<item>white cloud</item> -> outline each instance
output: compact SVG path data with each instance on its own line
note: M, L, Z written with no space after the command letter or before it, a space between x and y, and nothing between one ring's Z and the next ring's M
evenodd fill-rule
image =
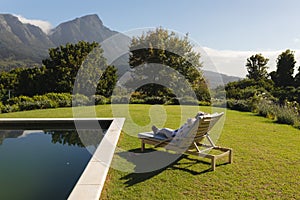
M294 38L293 41L295 44L299 44L300 43L300 39L298 38Z
M16 16L22 23L27 24L29 24L37 26L42 29L42 31L46 33L47 34L48 34L52 27L51 23L47 21L32 19L27 19L24 17L20 15L13 15Z
M200 48L196 46L195 50L200 52L202 56L201 60L203 61L203 65L205 70L209 70L218 72L233 76L245 77L247 73L246 67L245 66L247 58L258 53L260 53L265 57L269 59L268 65L269 67L268 71L270 72L276 70L276 60L278 56L287 49L272 51L273 50L261 51L245 51L223 50L219 50L206 47ZM297 62L295 68L295 72L298 72L298 68L300 60L300 50L292 50L295 51L295 58Z

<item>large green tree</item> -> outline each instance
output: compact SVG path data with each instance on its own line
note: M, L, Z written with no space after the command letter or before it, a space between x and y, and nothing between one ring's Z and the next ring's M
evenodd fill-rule
M100 44L94 42L92 43L81 41L76 44L71 44L69 43L64 46L56 47L58 48L53 48L49 50L49 58L42 61L46 68L45 77L45 83L47 86L46 92L65 92L72 93L75 80L77 73L83 62L87 57L90 52L96 47ZM104 66L106 62L100 51L99 58Z
M168 77L175 76L171 79L176 89L176 84L186 81L188 82L199 100L209 100L210 96L201 71L202 64L200 62L200 54L193 50L193 46L190 42L187 34L185 37L181 38L173 32L169 32L162 28L157 28L156 30L145 33L138 37L133 37L130 47L130 52L129 63L131 67L137 71L143 66L146 71L140 70L140 76L150 76L150 74L156 74L161 76L159 77ZM163 85L159 84L147 84L139 88L139 91L148 95L149 96L170 96L175 93ZM176 72L180 74L184 79L169 70L166 71L160 69L156 64L170 67Z
M43 67L34 67L32 68L19 68L18 79L18 83L15 87L14 90L15 88L14 94L18 96L21 95L32 96L38 94L42 94L45 89L46 85L44 83L44 78L45 68Z
M293 77L294 69L296 62L294 55L294 51L292 51L288 49L280 54L277 59L277 70L273 72L270 73L271 77L275 84L275 86L280 87L293 86L294 84L294 79Z
M256 55L252 55L249 59L248 57L246 65L248 71L247 78L252 79L256 81L262 80L263 79L267 79L268 75L267 68L268 70L267 62L268 64L269 59L262 56L262 54L254 54Z

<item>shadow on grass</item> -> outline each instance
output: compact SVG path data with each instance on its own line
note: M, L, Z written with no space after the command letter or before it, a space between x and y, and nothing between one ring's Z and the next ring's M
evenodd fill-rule
M183 154L181 155L177 154L169 153L165 151L157 151L153 149L148 149L141 153L140 149L133 149L129 151L125 152L118 153L119 156L125 159L135 165L134 172L126 175L120 179L125 181L126 188L145 181L157 175L166 170L180 170L189 173L193 175L200 175L211 171L211 163L205 161L200 158L190 156ZM199 164L206 164L210 167L201 171L196 171L190 168L194 165ZM225 165L226 164L221 164L217 166Z

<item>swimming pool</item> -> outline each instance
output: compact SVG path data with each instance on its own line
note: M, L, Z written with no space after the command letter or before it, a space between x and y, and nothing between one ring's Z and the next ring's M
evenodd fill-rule
M59 123L53 121L49 124L47 120L38 120L17 119L13 120L0 120L0 128L5 129L10 129L15 126L19 128L24 127L32 129L46 128L43 130L33 130L29 131L25 130L1 130L0 133L0 199L68 199L78 199L78 196L82 197L86 194L82 191L82 185L86 189L93 186L93 191L90 192L91 199L99 199L105 178L109 167L93 170L87 166L98 164L99 156L103 156L110 163L114 150L113 145L109 149L101 150L101 146L108 146L102 143L103 137L108 137L105 141L111 144L116 144L124 121L115 128L110 127L111 122L113 124L114 119L104 120L101 126L109 129L107 133L98 130L86 129L79 131L86 133L84 145L76 130L70 128L69 124L73 127L72 123L64 123L67 119L59 120ZM101 180L101 183L95 184L83 179L93 173L94 179ZM62 129L48 129L56 126ZM108 132L116 132L110 135ZM90 152L95 153L93 156Z
M72 189L76 183L92 155L87 150L81 143L80 139L76 131L71 130L32 131L14 131L1 131L0 136L2 140L0 147L0 199L50 199L67 199Z

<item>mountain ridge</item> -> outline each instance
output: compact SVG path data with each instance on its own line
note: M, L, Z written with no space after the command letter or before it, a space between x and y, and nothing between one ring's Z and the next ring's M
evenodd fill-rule
M76 43L82 40L89 42L101 42L119 32L114 31L105 26L97 14L86 15L69 21L63 22L51 30L48 34L42 31L40 27L30 24L21 22L18 17L10 14L0 14L0 65L1 69L8 67L8 70L19 66L14 66L16 62L20 62L30 67L33 63L40 64L43 59L47 58L48 54L48 49L69 43Z

